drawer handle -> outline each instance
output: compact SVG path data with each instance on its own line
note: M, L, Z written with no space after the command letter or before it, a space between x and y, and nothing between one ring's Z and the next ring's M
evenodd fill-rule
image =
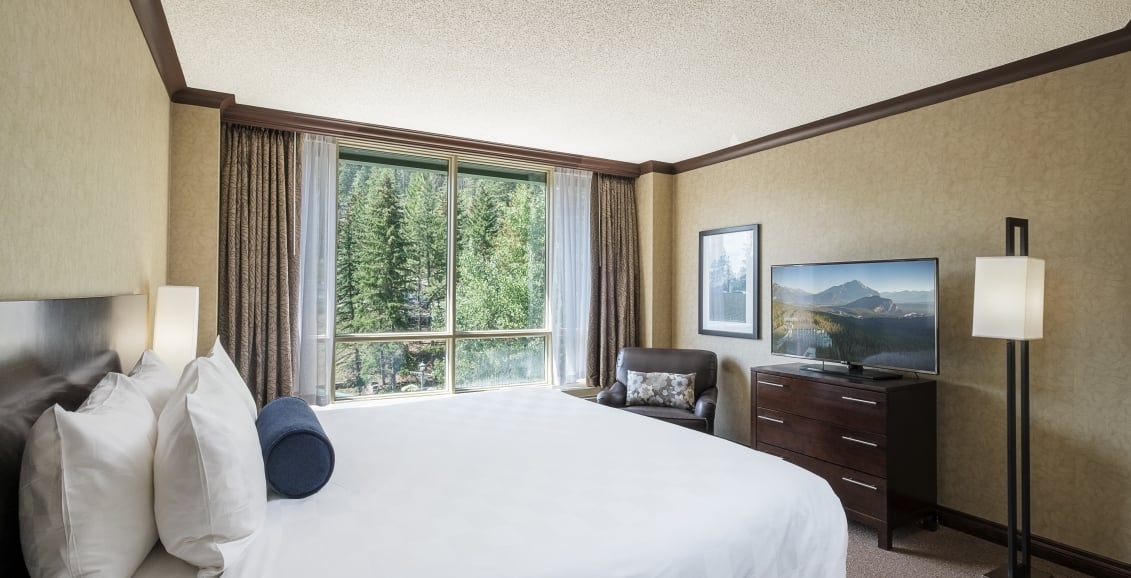
M786 386L783 384L779 384L777 383L760 380L758 380L758 383L761 384L772 386L780 388L784 388Z
M843 481L847 482L870 489L874 491L878 491L878 487L873 485L867 484L850 478L844 477L840 477Z
M758 414L758 419L760 419L780 424L785 424L784 420L782 420L770 417L759 415Z
M868 400L860 399L852 397L846 396L841 396L841 399L855 402L872 405L877 405L877 402Z
M841 436L842 439L848 441L872 447L878 447L878 444L871 442L854 438L849 436Z

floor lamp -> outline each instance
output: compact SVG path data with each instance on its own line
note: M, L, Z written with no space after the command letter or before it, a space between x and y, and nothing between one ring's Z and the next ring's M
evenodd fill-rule
M1008 526L1007 545L1009 558L1007 564L986 574L990 578L1032 578L1030 548L1029 341L1043 337L1044 261L1028 257L1028 220L1010 217L1006 219L1006 257L980 257L976 259L973 323L972 336L1006 339L1007 387L1007 440ZM1020 487L1018 481L1018 451L1020 455ZM1020 532L1018 532L1018 503L1020 503ZM1018 448L1018 417L1020 422L1020 444ZM1017 342L1020 342L1020 360L1017 359ZM1017 389L1018 373L1020 377L1019 397ZM1018 396L1020 400L1020 416L1017 411Z

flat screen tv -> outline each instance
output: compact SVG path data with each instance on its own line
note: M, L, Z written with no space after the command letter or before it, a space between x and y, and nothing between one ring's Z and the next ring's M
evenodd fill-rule
M778 355L838 363L843 365L805 365L803 369L870 379L897 379L899 374L865 369L869 367L933 374L938 372L938 260L934 258L784 265L771 265L772 302L771 307L771 352Z

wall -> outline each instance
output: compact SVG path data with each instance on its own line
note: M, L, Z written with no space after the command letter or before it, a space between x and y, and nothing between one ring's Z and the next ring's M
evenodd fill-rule
M171 144L168 246L168 284L198 286L200 291L200 313L198 329L198 353L202 355L210 348L217 335L218 255L219 248L220 110L179 104L173 104L171 108Z
M676 176L674 261L675 345L718 351L722 367L718 433L745 444L750 429L749 367L792 360L769 355L769 343L697 335L696 301L697 231L752 222L762 224L762 331L769 335L769 264L914 257L940 258L939 504L1005 523L1004 347L1001 342L970 337L974 257L1003 254L1005 216L1030 218L1030 254L1047 260L1045 339L1032 344L1033 533L1123 561L1131 561L1131 359L1131 225L1131 54L1123 54Z
M155 292L166 276L166 223L169 170L169 101L128 1L20 0L6 3L0 23L0 169L0 300Z
M645 347L670 347L672 342L672 278L669 274L673 234L671 220L674 197L674 176L657 173L647 173L637 178L635 187L640 248L641 278L638 327L639 345Z

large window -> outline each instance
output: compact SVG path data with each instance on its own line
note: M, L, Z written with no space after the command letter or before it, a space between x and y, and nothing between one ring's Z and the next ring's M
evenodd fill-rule
M411 154L343 145L339 149L336 267L336 326L334 400L426 392L465 391L514 385L547 383L550 334L547 321L547 241L549 169L506 165L439 155Z

